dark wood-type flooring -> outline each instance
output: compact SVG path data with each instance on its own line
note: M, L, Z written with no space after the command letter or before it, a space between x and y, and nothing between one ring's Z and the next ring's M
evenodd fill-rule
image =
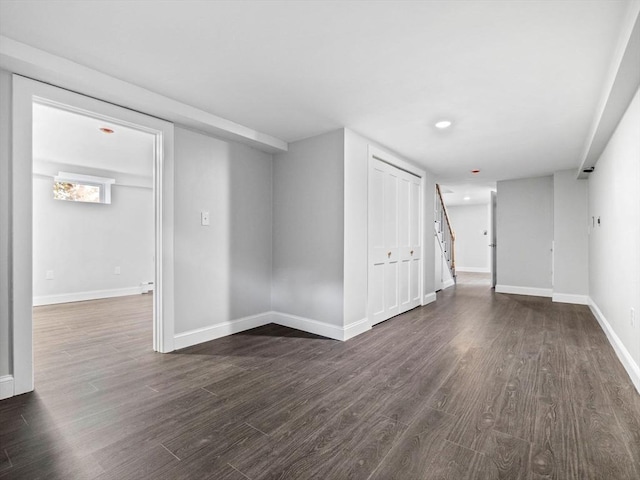
M548 299L493 293L485 284L463 283L438 294L438 301L380 324L370 331L343 344L272 324L170 354L151 352L151 297L147 295L35 308L36 391L0 402L0 479L203 479L226 480L305 479L341 480L482 479L640 479L640 398L587 307L553 303Z

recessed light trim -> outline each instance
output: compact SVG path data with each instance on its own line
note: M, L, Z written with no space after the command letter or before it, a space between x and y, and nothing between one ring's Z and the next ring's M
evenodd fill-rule
M114 132L114 130L106 127L103 127L99 128L100 131L106 134L113 134Z
M452 122L448 120L442 120L435 123L435 127L439 129L444 129L449 128L452 124Z
M470 196L464 196L463 199L464 200L466 201L470 200Z

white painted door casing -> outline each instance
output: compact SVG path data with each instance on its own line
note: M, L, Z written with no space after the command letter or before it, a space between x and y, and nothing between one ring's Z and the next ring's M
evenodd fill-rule
M14 187L12 194L12 258L11 281L13 285L10 316L13 329L12 347L13 359L14 396L34 390L33 369L32 323L32 130L33 102L45 103L72 111L151 133L155 136L154 167L154 192L156 235L155 243L156 257L156 267L154 301L154 349L161 352L173 351L174 309L173 294L173 124L168 122L73 92L17 75L13 75L12 143L13 147L12 170L12 180Z

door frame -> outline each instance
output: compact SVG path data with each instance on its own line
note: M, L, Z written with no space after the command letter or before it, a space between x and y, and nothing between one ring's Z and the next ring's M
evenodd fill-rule
M497 219L496 215L497 209L497 194L495 191L491 191L490 196L490 203L489 207L490 215L490 234L491 232L489 248L491 277L491 288L495 288L497 281Z
M381 322L373 322L373 317L372 313L373 309L370 284L371 277L370 246L370 230L372 223L372 212L370 207L372 203L371 171L376 160L383 162L413 175L421 179L420 200L419 198L420 212L419 216L420 222L420 238L422 253L420 265L419 279L420 305L425 306L425 295L424 291L425 279L424 280L426 258L425 253L425 231L426 227L425 216L425 205L427 184L426 171L379 148L368 144L367 179L367 271L367 306L366 310L370 325L374 325Z
M174 351L174 287L173 254L174 220L173 215L174 151L174 128L172 123L58 87L13 74L12 79L12 138L11 247L10 314L12 329L12 352L14 387L14 396L34 390L33 337L33 291L32 282L33 230L32 226L33 212L32 183L33 161L32 143L33 115L33 102L42 103L143 131L154 135L154 191L155 257L153 343L154 350L160 352Z

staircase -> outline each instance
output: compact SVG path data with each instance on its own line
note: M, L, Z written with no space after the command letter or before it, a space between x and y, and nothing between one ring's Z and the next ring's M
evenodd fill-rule
M436 183L435 216L435 220L434 227L436 239L436 250L440 249L441 254L445 264L454 284L456 280L455 263L455 236L442 196L440 186ZM443 279L444 277L447 272L443 272Z

